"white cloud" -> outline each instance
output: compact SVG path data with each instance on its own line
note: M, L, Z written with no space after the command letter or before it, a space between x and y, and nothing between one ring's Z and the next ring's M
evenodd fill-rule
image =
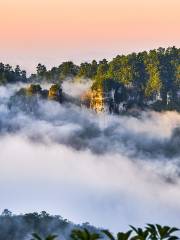
M137 118L126 116L117 117L102 114L98 115L76 106L63 106L54 102L39 101L33 106L31 113L22 108L22 103L14 103L10 110L6 101L1 101L0 128L1 135L0 140L0 184L1 200L0 209L7 208L15 212L24 212L44 210L54 214L59 214L76 222L83 222L88 221L99 226L107 227L115 231L128 227L128 224L141 225L147 222L158 222L164 224L179 225L180 210L179 153L179 130L180 116L177 112L157 113L143 113ZM4 96L11 96L6 88Z

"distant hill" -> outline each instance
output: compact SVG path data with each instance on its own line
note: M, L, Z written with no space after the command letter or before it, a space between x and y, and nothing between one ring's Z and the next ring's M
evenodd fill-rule
M85 223L81 225L74 224L66 219L64 219L60 216L57 215L55 216L49 214L44 211L40 213L35 212L33 213L14 215L8 210L6 208L0 216L0 239L5 240L23 240L27 239L28 240L32 239L31 234L35 232L42 236L45 236L51 234L57 234L60 238L61 239L69 239L72 229L77 228L86 228L91 231L99 231L98 229L92 226L87 223Z

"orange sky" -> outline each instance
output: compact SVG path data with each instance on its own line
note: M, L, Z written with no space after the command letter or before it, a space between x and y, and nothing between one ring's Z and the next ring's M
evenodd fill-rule
M121 53L125 53L164 46L165 47L175 45L180 48L180 13L180 0L35 0L0 0L0 61L8 62L11 64L20 64L30 72L39 61L49 66L58 65L61 61L68 60L72 60L78 63L81 61L90 60L94 58L99 59L105 57L110 58Z

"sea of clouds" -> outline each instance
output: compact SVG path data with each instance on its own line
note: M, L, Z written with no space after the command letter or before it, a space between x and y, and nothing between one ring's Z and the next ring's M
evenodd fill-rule
M77 223L88 222L99 227L104 227L116 231L128 228L129 224L141 226L148 222L173 225L179 226L180 213L180 114L176 112L166 112L162 113L152 112L143 112L136 117L132 116L116 116L105 113L97 114L85 108L81 108L72 104L60 104L56 102L42 100L37 98L32 100L29 105L24 101L11 98L17 89L23 85L8 85L0 87L0 185L1 199L0 206L1 210L7 208L16 213L22 213L44 210L53 214L58 214ZM80 96L75 84L67 83L64 88L67 94L74 96ZM88 86L79 86L80 93L86 90Z

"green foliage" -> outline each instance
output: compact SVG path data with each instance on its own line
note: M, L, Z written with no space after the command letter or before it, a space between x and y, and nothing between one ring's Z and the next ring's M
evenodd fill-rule
M148 64L147 66L149 77L145 91L145 95L147 96L151 96L154 93L158 93L160 91L161 87L161 83L160 76L159 72L158 67L153 64Z
M83 228L85 229L74 229L71 234L71 239L76 240L96 240L102 238L99 236L101 235L97 233L93 233L88 230L89 229Z
M78 73L79 67L74 64L73 62L69 61L67 62L63 62L58 68L58 72L60 79L65 79L67 77L75 77Z
M179 90L180 86L180 64L177 63L175 66L175 83Z
M154 93L158 93L160 91L161 87L161 83L159 67L159 62L157 52L154 50L152 50L148 53L150 54L146 57L144 61L146 65L146 68L148 77L146 86L145 93L146 96L150 96Z
M174 47L166 49L161 48L147 52L145 51L137 54L133 53L126 56L124 55L119 55L112 60L111 62L107 63L106 72L103 68L99 63L98 69L93 86L93 89L100 88L107 79L110 79L114 81L119 82L125 86L132 87L134 92L138 92L141 96L141 101L152 98L157 94L161 94L163 104L167 104L167 95L170 91L172 94L172 101L175 102L179 101L178 98L177 93L180 89L180 49Z
M45 65L43 65L39 63L36 69L37 71L37 79L40 81L44 79L46 79L47 74L45 73L47 73L47 69L46 69Z
M3 63L0 63L0 85L3 85L9 83L23 82L27 82L26 71L20 69L19 65L16 66L14 70L9 64L4 65Z
M109 69L108 74L107 74L110 79L113 79L125 85L132 83L133 79L133 73L132 66L130 65L128 56L117 56L113 61L109 63Z
M109 230L102 230L102 234L103 233L111 240L116 240L116 239L113 235Z
M175 240L180 239L177 234L180 229L173 227L168 226L164 226L157 224L148 224L143 228L137 228L131 225L130 228L127 232L119 232L115 235L108 230L101 230L90 225L85 223L81 226L73 224L60 216L53 216L44 211L43 210L40 214L36 212L23 215L15 215L6 208L0 216L0 227L1 231L0 235L0 239L12 240L27 239L27 235L33 233L31 240L54 240L57 238L77 240L96 240L100 239L119 240ZM55 234L54 233L60 234L60 238Z
M173 234L177 231L179 231L179 229L174 227L170 228L172 227L166 226L162 226L158 224L155 225L151 224L147 224L146 230L148 231L149 235L149 239L156 240L161 240L165 239L170 240L174 240L178 239L178 237L173 235L171 234Z
M158 48L158 49L125 55L118 55L109 63L105 58L97 63L94 59L91 63L87 62L81 63L80 66L76 65L71 61L64 62L57 67L47 70L46 66L40 63L38 64L36 74L32 74L28 79L26 76L26 72L20 69L21 68L17 65L14 70L9 64L0 63L0 84L13 83L18 81L27 82L35 82L48 81L52 83L57 83L59 84L67 78L75 78L79 77L86 78L90 78L94 80L92 88L95 90L101 88L106 80L112 80L122 84L127 87L131 86L142 95L142 101L153 96L157 93L161 93L163 103L167 103L167 95L170 91L172 94L172 101L177 103L178 99L177 93L180 89L180 49L173 47L168 48Z
M41 238L38 234L34 233L32 235L33 238L30 240L55 240L57 237L57 235L48 235L47 237L43 238Z
M84 78L88 78L93 79L95 76L97 72L97 68L98 66L96 61L94 60L93 59L92 63L86 63L88 62L82 63L80 65L79 70L77 76L77 77Z
M126 232L119 232L117 233L117 237L115 238L112 233L107 230L102 230L103 233L111 240L117 240L115 239L120 240L128 240L129 239L132 232L132 230L130 230Z
M132 232L131 230L128 231L124 233L125 232L119 232L117 235L117 239L120 240L128 240L129 239Z
M176 232L180 230L177 228L166 226L162 226L158 224L155 225L151 224L147 224L145 228L144 229L140 228L135 228L134 226L130 226L131 229L133 229L126 232L121 232L117 233L117 237L115 237L107 230L102 230L102 234L103 233L111 240L175 240L179 239L178 237L173 234Z
M132 226L130 226L134 232L135 233L135 237L134 235L133 238L135 240L146 240L149 234L148 230L147 229L143 230L142 228L136 228Z
M92 89L106 91L107 89L103 87L108 85L108 92L114 87L114 83L125 86L123 91L130 90L133 96L131 99L136 99L135 103L138 106L142 106L150 100L156 100L161 101L161 108L177 109L176 107L180 104L180 49L175 47L168 47L167 49L164 48L160 48L148 51L144 51L139 53L133 53L126 55L118 55L109 62L105 59L98 62L94 60L91 62L83 62L79 66L70 61L63 62L57 67L53 67L49 70L47 70L46 66L40 63L38 64L36 74L32 74L28 79L25 71L21 70L18 64L14 69L8 64L0 63L0 86L8 83L25 82L29 82L35 84L40 83L43 81L47 81L53 84L60 84L68 78L90 78L93 80ZM27 91L30 95L40 92L34 86ZM43 92L43 96L47 97L47 92ZM171 96L169 102L168 95ZM158 95L160 98L156 99Z

